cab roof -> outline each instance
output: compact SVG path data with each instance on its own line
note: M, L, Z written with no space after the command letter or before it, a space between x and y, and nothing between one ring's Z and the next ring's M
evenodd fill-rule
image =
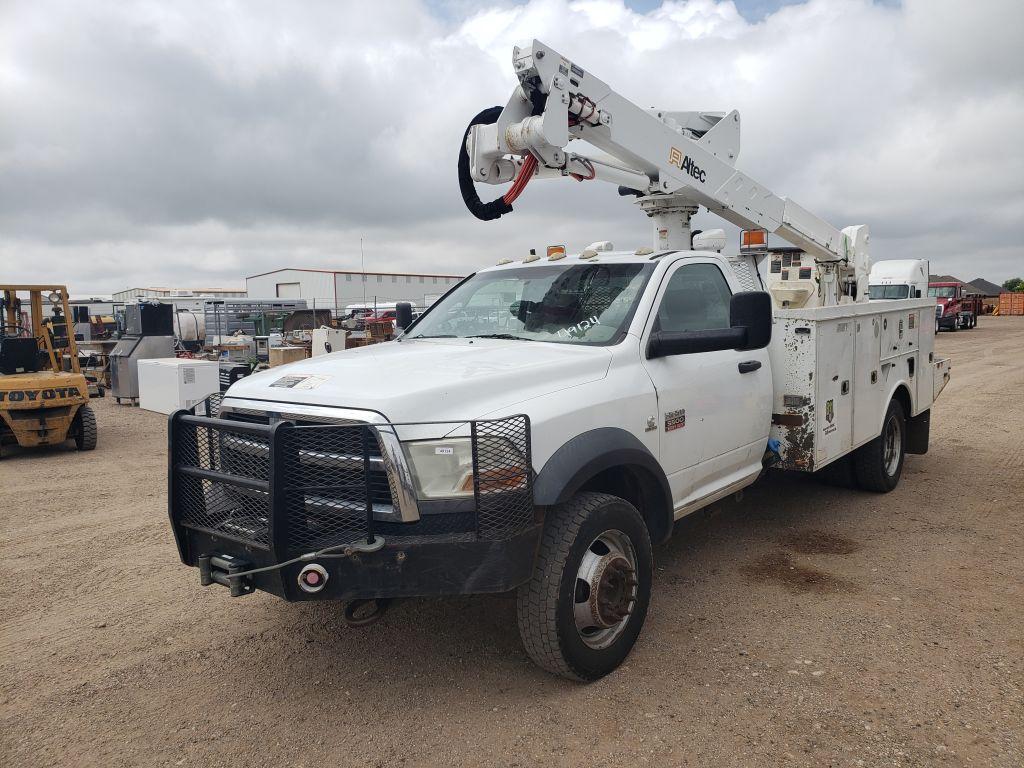
M635 263L642 264L657 260L665 256L677 254L700 256L718 256L717 252L707 251L658 250L642 248L633 251L611 251L571 253L555 258L544 256L529 256L522 259L504 260L493 266L482 268L477 272L487 272L528 267L541 267L556 264L568 265L581 263L590 264L600 263L609 264Z

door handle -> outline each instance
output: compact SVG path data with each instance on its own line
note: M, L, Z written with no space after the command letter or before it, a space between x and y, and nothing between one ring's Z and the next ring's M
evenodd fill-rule
M755 371L761 368L762 365L761 361L746 361L738 363L738 369L741 374L743 374Z

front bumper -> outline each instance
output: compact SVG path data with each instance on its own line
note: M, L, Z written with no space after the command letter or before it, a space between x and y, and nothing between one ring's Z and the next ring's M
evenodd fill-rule
M939 328L944 329L951 328L958 324L959 320L958 314L954 312L947 314L946 315L944 306L940 304L936 304L935 311L936 321Z
M526 416L469 422L473 451L474 497L459 501L419 502L410 516L405 484L408 469L401 452L392 451L397 425L362 423L301 425L285 420L262 424L179 411L169 418L169 516L180 557L185 564L201 569L203 582L229 585L235 595L260 589L290 600L379 598L496 592L512 589L530 577L540 531L533 504L529 422ZM299 573L310 562L323 567L328 577L314 594L299 588ZM490 449L496 438L514 447L517 460L510 464L507 450L498 457ZM268 567L272 569L237 578L230 574Z

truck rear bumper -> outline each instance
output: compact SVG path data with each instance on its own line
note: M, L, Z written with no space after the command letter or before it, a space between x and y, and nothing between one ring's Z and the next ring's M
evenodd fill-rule
M394 438L396 425L357 423L304 426L286 421L268 424L198 416L182 410L169 418L169 517L181 559L187 565L200 568L201 583L227 585L235 596L262 590L291 601L322 599L341 600L498 592L514 588L530 577L541 528L534 512L529 420L524 416L470 422L474 493L470 499L420 502L415 521L401 522L393 516L381 519L381 509L401 500L390 472L384 473L379 451L381 433ZM302 571L316 565L315 588L299 579Z

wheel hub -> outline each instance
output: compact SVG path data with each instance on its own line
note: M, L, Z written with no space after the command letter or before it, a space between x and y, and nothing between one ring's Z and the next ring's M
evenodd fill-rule
M591 648L600 649L612 644L621 634L627 625L635 604L638 586L636 556L629 538L619 531L607 531L593 541L581 560L577 571L574 601L574 617L577 630L583 642Z
M898 468L901 457L902 447L902 438L900 426L896 418L890 418L886 425L884 436L883 460L886 473L891 477L895 475Z
M633 591L637 583L635 572L625 557L618 555L608 555L602 558L598 567L597 584L591 584L589 604L594 625L607 628L615 625L631 613L633 600Z

